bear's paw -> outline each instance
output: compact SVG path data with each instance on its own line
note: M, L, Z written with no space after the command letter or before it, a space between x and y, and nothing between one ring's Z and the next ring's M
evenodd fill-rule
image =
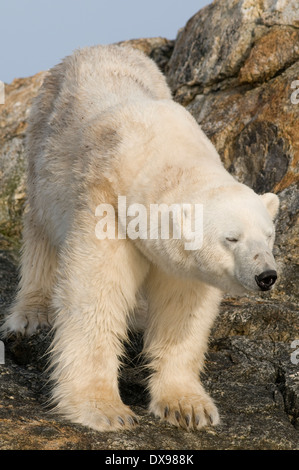
M218 425L220 420L217 408L210 397L206 394L204 395L186 395L175 398L171 397L166 397L158 401L152 401L150 407L150 411L157 417L168 422L173 425L188 430L197 430L208 425Z

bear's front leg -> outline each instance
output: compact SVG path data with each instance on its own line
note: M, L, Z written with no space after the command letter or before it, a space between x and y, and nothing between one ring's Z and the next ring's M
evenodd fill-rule
M163 273L157 268L152 268L148 278L149 319L145 334L145 353L149 360L150 367L153 372L149 381L150 399L150 411L156 416L166 420L172 424L187 429L198 429L208 424L216 425L219 421L218 411L212 400L202 387L199 378L199 371L203 369L205 352L207 347L209 333L218 309L221 296L220 291L197 282L172 278Z
M109 431L133 427L138 420L133 412L121 400L118 388L118 377L119 359L122 354L122 345L127 333L127 325L128 315L135 305L136 292L147 271L147 264L131 244L124 240L98 240L92 234L76 232L69 239L61 255L58 281L54 301L57 314L54 326L55 334L52 346L51 379L54 384L53 397L57 412L73 422L82 424L100 431Z

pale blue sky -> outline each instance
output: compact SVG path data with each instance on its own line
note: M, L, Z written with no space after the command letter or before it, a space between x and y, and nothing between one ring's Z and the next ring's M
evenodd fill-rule
M76 48L100 43L105 44L135 38L161 36L170 39L175 39L178 29L184 26L189 18L204 6L212 2L209 0L151 0L147 1L137 0L0 0L0 80L9 83L15 78L29 76L53 66Z

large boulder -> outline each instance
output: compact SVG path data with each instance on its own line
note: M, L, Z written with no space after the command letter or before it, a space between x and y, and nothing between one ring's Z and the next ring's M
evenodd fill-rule
M176 449L299 449L299 344L295 342L299 337L298 311L296 302L298 294L298 160L299 148L298 133L299 111L295 83L299 76L298 43L298 9L296 0L259 0L216 0L196 14L180 31L175 42L160 38L132 40L128 42L141 49L156 61L166 75L175 99L187 107L216 146L227 169L258 192L274 191L280 196L281 208L277 221L276 256L278 260L280 277L278 287L270 294L225 299L213 330L203 382L218 404L222 420L220 427L189 433L175 429L149 416L145 411L147 396L143 383L144 371L132 367L130 360L123 369L120 384L123 398L141 417L141 423L136 431L100 434L66 422L46 412L45 405L48 395L47 377L44 373L46 362L44 355L50 339L48 333L39 333L30 338L15 338L5 344L5 364L0 366L0 449ZM37 92L44 75L43 71L34 77L16 80L6 87L5 105L0 105L0 165L2 188L0 200L0 291L1 313L5 312L13 297L17 281L16 264L20 242L22 209L26 192L25 176L24 135L30 102ZM132 362L141 348L142 338L136 336L127 350Z
M5 99L4 104L0 104L0 174L1 182L0 205L0 234L2 245L6 240L6 246L13 247L19 246L22 221L22 214L26 191L25 182L25 171L27 166L24 154L24 137L27 124L26 123L32 99L36 95L45 74L41 72L34 76L22 79L16 79L10 84L5 85Z

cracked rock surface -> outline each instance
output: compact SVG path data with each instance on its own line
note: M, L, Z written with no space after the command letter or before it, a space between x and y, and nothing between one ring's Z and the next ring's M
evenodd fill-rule
M281 199L281 208L276 223L277 235L275 253L279 269L279 283L273 292L257 296L224 299L212 333L203 380L206 388L217 403L221 417L221 425L196 432L178 430L150 416L146 410L148 397L144 386L145 372L137 366L135 358L142 346L142 338L136 335L129 350L130 359L122 370L120 386L123 399L140 417L140 425L130 432L100 433L72 424L54 416L47 407L49 391L45 369L47 361L46 351L51 339L48 331L40 332L29 338L15 338L5 343L5 364L0 365L0 449L176 449L262 449L299 450L299 340L298 299L298 207L299 106L292 84L299 76L298 31L298 6L295 0L284 1L216 0L195 15L180 31L175 41L159 38L134 40L131 44L143 50L156 61L166 75L175 99L187 107L216 146L227 169L258 192L274 191ZM18 249L20 245L21 217L26 190L25 183L24 135L30 102L38 90L44 76L42 72L33 77L18 79L6 87L6 104L0 106L0 172L2 193L0 197L0 315L3 316L13 297L17 283Z

